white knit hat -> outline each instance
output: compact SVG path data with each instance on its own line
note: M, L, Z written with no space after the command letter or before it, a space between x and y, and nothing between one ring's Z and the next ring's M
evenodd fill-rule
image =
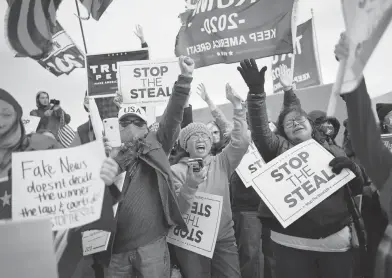
M211 133L205 124L201 123L191 123L181 130L179 137L180 145L183 149L186 149L186 146L187 142L192 135L196 133L202 133L207 135L212 142L212 137Z

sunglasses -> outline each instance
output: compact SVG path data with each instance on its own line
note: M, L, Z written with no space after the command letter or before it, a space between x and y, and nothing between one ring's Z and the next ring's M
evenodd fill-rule
M302 123L306 121L308 119L305 116L301 115L299 116L298 116L294 118L287 120L286 124L285 125L286 128L290 128L294 127L294 122L298 123Z
M124 128L130 125L131 124L132 124L138 127L144 127L146 124L146 122L142 120L138 119L133 119L135 120L124 120L119 122L120 126Z

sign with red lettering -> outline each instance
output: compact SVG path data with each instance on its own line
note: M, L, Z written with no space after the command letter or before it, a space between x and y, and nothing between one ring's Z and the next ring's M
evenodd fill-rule
M295 45L296 51L294 63L294 68L293 83L295 83L297 89L301 89L313 86L321 85L321 80L318 65L316 58L315 48L314 44L312 18L297 27L297 31ZM273 57L272 64L272 70L273 90L274 94L279 93L283 93L282 86L279 81L280 73L280 66L284 65L291 69L291 60L293 59L293 55L291 52L290 54L276 55Z
M141 61L119 62L117 66L119 75L119 90L122 95L124 104L149 104L166 103L170 98L173 85L176 82L181 71L178 63L178 59L173 60L161 61L153 61L151 60Z
M194 60L197 67L204 67L210 65L222 63L233 63L248 58L260 58L287 53L292 53L293 50L291 25L296 12L296 0L201 0L196 3L193 12L189 16L184 27L180 29L176 43L176 51L177 55L182 55L189 56Z
M85 225L100 219L105 186L100 176L102 164L106 156L102 142L94 141L94 142L73 148L52 150L12 153L12 220L23 220L47 218L51 220L53 230L69 229Z
M295 146L271 161L262 168L261 172L257 177L253 179L253 187L274 215L284 228L290 225L326 199L356 176L349 170L345 169L338 175L334 174L329 165L330 161L335 157L313 139L312 139Z
M149 60L149 52L147 48L138 50L125 52L108 53L104 54L87 55L86 59L87 63L88 85L88 92L90 96L99 96L101 97L114 96L118 88L117 63L127 61Z
M244 184L247 188L253 185L253 178L257 177L260 173L261 169L265 164L264 160L258 151L256 147L253 142L252 142L249 147L247 152L242 159L241 162L237 168L236 171L238 175L241 179Z
M167 242L182 248L210 258L213 256L220 225L223 202L223 197L206 193L197 192L194 198L193 203L189 210L182 216L188 228L188 232L182 230L177 226L170 229L167 238Z

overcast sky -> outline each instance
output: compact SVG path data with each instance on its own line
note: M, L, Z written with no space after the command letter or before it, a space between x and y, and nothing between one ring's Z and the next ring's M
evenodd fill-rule
M150 47L150 59L161 59L174 57L173 51L174 43L180 24L177 16L184 8L184 0L114 0L99 22L92 20L84 22L88 53L100 53L118 51L125 51L140 48L140 42L133 32L135 24L140 24L144 28L146 39ZM1 27L0 46L0 86L13 94L23 107L25 115L35 108L35 96L37 91L42 90L48 91L51 97L61 100L62 106L72 117L71 126L75 128L87 120L87 115L83 109L82 103L87 84L86 69L77 69L68 76L56 77L32 60L25 58L14 58L5 39L4 26ZM323 80L325 84L335 82L338 65L333 54L333 50L338 38L344 27L340 4L340 0L317 1L313 0L299 0L298 23L302 23L311 17L311 9L313 9ZM387 31L371 59L365 71L369 91L376 96L392 91L391 75L392 71L392 31L390 25ZM236 64L230 65L216 65L195 70L193 88L200 82L204 82L214 101L218 104L226 102L224 95L225 84L229 81L238 92L245 98L247 93L247 89L236 69ZM75 15L76 11L74 0L65 0L61 5L58 15L58 19L64 28L79 47L83 49L82 39L78 21ZM205 106L195 92L190 99L195 108ZM0 1L0 16L4 17L7 6L6 1ZM266 81L266 91L272 91L272 81L269 74ZM259 65L264 64L270 67L270 58L259 60ZM86 14L82 7L82 14ZM0 24L4 25L4 20Z

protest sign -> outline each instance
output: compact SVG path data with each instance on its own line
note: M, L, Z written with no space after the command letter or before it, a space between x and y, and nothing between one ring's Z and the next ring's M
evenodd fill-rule
M84 225L100 219L104 192L104 184L100 176L100 169L106 156L102 141L95 141L75 148L15 153L12 156L12 218L16 220L25 219L50 218L53 226L53 230L68 229Z
M293 50L291 25L295 16L297 0L233 0L225 1L201 0L197 2L192 14L188 18L183 28L181 28L177 37L176 48L177 55L182 55L189 56L195 61L196 67L204 67L210 65L222 63L232 63L249 58L260 58L287 53L292 53Z
M391 152L392 152L392 134L382 134L381 137L381 139L387 149Z
M210 258L213 256L219 230L223 201L223 197L206 193L197 192L194 198L191 208L183 216L185 222L188 228L188 232L182 230L177 226L170 229L167 238L167 242L185 249Z
M53 238L50 221L42 219L31 221L0 221L0 261L1 277L29 277L52 278L58 277L57 267L56 262L55 249L53 245Z
M334 157L324 148L315 141L311 139L292 148L279 156L264 166L261 171L260 175L253 179L253 187L281 224L285 228L291 224L327 198L355 177L353 173L345 168L339 175L332 173L329 163Z
M82 53L62 27L59 22L57 22L53 32L54 34L52 37L52 50L43 58L36 61L47 70L56 76L60 76L64 74L70 74L74 69L79 68L85 68L85 61L84 54ZM18 54L17 53L16 57L25 57Z
M146 61L140 61L120 62L117 64L119 80L119 90L122 94L124 104L154 104L167 102L170 97L173 85L181 72L178 62L178 59L173 60L157 61L148 60Z
M297 31L295 45L295 59L292 54L274 55L272 62L272 77L274 94L279 93L283 93L282 86L279 81L280 73L280 66L284 65L291 70L291 60L294 59L294 67L293 82L296 86L296 89L301 89L312 86L317 86L321 84L321 80L316 56L313 33L313 29L312 18L297 27Z
M362 1L364 0L342 0L342 5L349 45L349 55L347 61L341 62L341 69L338 74L338 80L342 78L342 89L335 91L345 93L353 91L359 84L362 78L363 71L370 57L392 19L392 0Z
M149 60L149 53L148 48L138 50L125 52L108 53L102 54L87 55L86 58L88 82L88 90L89 96L97 96L101 97L114 96L118 89L117 78L117 62L129 61L144 60Z
M27 115L29 116L23 116L22 118L22 122L24 126L26 133L26 134L35 133L39 123L41 119L40 117L33 116Z
M253 142L252 142L249 147L247 153L245 154L236 170L237 173L246 187L247 188L253 185L253 178L257 177L260 173L262 168L265 163Z

